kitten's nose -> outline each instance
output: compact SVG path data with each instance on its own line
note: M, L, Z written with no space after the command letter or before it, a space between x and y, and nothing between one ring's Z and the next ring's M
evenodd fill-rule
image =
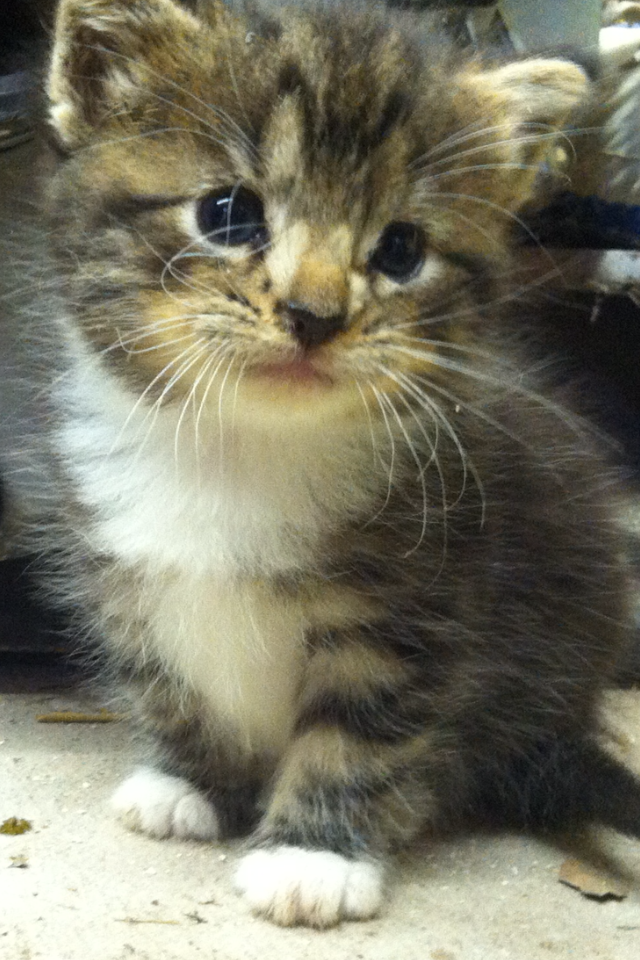
M333 338L339 332L345 328L345 315L341 313L328 316L320 316L298 302L287 301L279 303L276 308L282 319L286 328L300 345L308 349L319 346Z

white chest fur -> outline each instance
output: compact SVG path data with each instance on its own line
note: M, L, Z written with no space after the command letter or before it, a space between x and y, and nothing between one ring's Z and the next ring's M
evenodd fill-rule
M94 518L83 536L100 553L111 557L122 569L135 568L145 584L139 606L151 622L150 641L167 670L211 706L211 712L231 723L248 751L265 747L278 752L290 734L303 664L306 621L302 604L283 598L268 585L271 577L313 567L323 540L333 524L370 502L373 474L370 424L330 422L275 430L233 431L227 423L222 436L215 436L220 424L196 426L191 415L167 406L155 417L86 356L62 402L67 416L60 433L60 445L79 497ZM136 643L133 634L120 642Z
M176 577L171 584L164 583L154 596L152 623L155 651L173 676L179 676L211 710L212 718L230 726L238 745L248 753L263 751L278 755L289 738L304 661L305 616L299 604L282 600L262 583L219 581L209 577L196 578Z

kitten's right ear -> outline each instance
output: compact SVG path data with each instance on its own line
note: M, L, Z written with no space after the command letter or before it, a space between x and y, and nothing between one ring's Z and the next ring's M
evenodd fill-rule
M90 141L96 128L108 117L142 99L155 74L162 73L174 58L173 53L192 43L199 26L194 16L170 0L61 0L57 15L47 88L50 104L50 121L63 149L72 150Z

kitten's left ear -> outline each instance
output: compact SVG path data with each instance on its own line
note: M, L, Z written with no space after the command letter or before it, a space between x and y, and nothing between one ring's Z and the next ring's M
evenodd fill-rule
M139 100L158 76L171 70L172 63L182 50L192 47L199 28L198 20L171 0L61 0L56 19L55 34L47 87L50 103L50 119L63 147L73 150L87 142L105 119Z
M480 88L496 97L509 112L515 122L538 122L557 127L564 123L570 113L584 100L588 90L589 80L587 73L581 66L568 60L552 58L534 58L516 61L493 69L483 71L478 77Z
M475 73L466 78L467 88L476 101L480 100L484 115L489 114L496 126L496 148L498 142L512 164L521 164L523 169L518 179L518 197L514 199L516 205L527 200L536 177L535 167L542 162L553 146L554 136L580 107L585 107L589 99L590 83L586 70L572 61L556 58L531 58Z

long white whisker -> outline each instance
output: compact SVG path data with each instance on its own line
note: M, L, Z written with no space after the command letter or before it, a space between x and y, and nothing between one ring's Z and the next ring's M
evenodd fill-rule
M146 63L135 60L123 53L97 45L93 46L86 44L87 48L95 50L101 53L105 53L138 67L142 66L148 75L162 81L188 97L215 117L222 125L227 127L228 132L244 145L255 158L257 150L244 130L226 111L203 100L190 90L165 75L155 70ZM183 105L167 99L145 88L145 93L150 93L157 99L167 104L172 108L176 107L184 113L203 124L210 130L215 130L214 126ZM212 136L211 139L224 146L224 142Z
M141 340L148 339L156 335L160 330L150 330L144 333L122 340L119 334L117 342L110 345L101 351L102 356L120 349L129 356L135 356L154 352L167 348L168 344L163 342L155 344L151 346L138 349L130 349L128 345L132 343L137 343ZM172 337L170 343L171 346L186 340L192 339L192 332L179 337ZM163 328L163 332L173 329L179 329L187 326L186 322L182 321L178 323L170 324Z
M235 430L236 417L236 413L238 398L239 387L245 370L248 363L248 359L245 359L241 365L236 378L233 397L231 423L232 427L232 431Z
M369 519L368 524L379 518L389 504L392 493L396 459L396 449L395 440L389 419L383 401L383 396L372 381L366 381L371 390L380 409L390 443L390 459L387 470L388 478L387 493L384 501L380 509Z
M164 385L160 394L155 400L151 409L158 411L162 408L167 398L175 386L182 378L184 374L193 364L199 357L206 348L207 341L206 338L201 337L191 344L186 350L179 354L179 358L185 357Z
M534 132L517 137L511 137L500 140L492 140L458 153L454 153L436 160L420 168L422 174L427 174L431 168L456 161L504 146L527 144L536 144L543 141L562 139L570 149L575 156L575 149L570 139L563 131L549 128L548 125L535 125L531 126L541 126L551 130L547 133L538 133ZM598 128L582 128L579 133L596 132ZM476 136L480 136L486 131L480 131ZM573 130L572 136L576 134Z
M235 358L232 353L227 368L222 380L218 394L218 413L219 435L219 448L220 468L224 471L224 427L223 404L223 398L224 390L234 362Z
M546 256L556 269L557 263L544 245L540 243L539 239L522 218L513 212L485 198L470 194L463 193L443 192L438 192L425 195L429 200L444 199L456 199L469 200L486 206L499 212L509 219L518 224Z
M192 352L196 346L195 354L187 355L164 386L161 392L142 421L142 426L149 420L149 426L145 437L140 446L142 448L146 443L152 432L158 417L162 408L174 387L179 383L182 378L194 364L198 362L203 353L206 349L205 345L207 341L203 337L191 348Z
M86 151L96 150L105 146L111 146L152 137L156 137L160 134L169 133L182 133L192 136L197 136L202 137L209 141L224 145L224 141L217 139L205 130L176 126L168 126L125 136L101 140L82 148Z
M507 292L491 300L465 307L448 313L422 317L415 321L394 325L395 330L413 329L417 326L431 326L477 314L479 308L484 311L492 307L496 307L506 303L510 302L528 291L533 290L545 285L551 279L563 275L560 265L555 265L555 267L536 279L511 289Z
M198 409L195 422L195 442L199 447L200 423L207 401L210 392L215 382L218 371L226 359L233 350L232 346L228 342L223 342L216 350L212 356L212 361L211 366L213 366L213 361L217 361L215 368L207 373L208 381L202 396Z
M425 160L462 145L475 139L512 128L512 124L506 122L489 126L480 126L485 123L485 117L467 125L454 133L412 161L409 168L423 164Z
M539 170L539 164L529 164L513 162L498 162L494 163L480 164L463 167L453 167L452 169L436 174L427 174L426 179L427 184L431 184L443 179L452 177L463 174L485 170L509 169L530 170ZM562 175L566 181L570 183L570 177L563 173Z
M427 464L422 463L400 415L391 399L383 394L383 399L392 412L404 437L411 456L415 463L418 471L417 475L421 486L422 500L422 518L420 534L415 546L405 553L405 559L417 550L423 541L426 533L427 523L427 513L428 507L425 475L428 467L436 458L434 443L428 439L426 431L403 396L399 393L399 398L407 408L409 412L420 428L430 448L431 455Z
M417 386L409 376L398 372L396 375L413 398L430 413L433 418L441 423L457 449L463 469L463 474L460 492L455 501L448 505L448 509L454 508L462 499L467 483L469 471L473 477L480 495L482 506L482 519L480 523L484 524L485 510L485 503L484 486L475 465L469 456L451 422L440 405L433 401L424 390ZM432 386L427 378L420 378L420 382Z
M211 114L224 126L228 128L227 132L241 142L255 158L257 150L243 129L224 111L206 102L170 78L154 70L146 63L139 61L120 52L110 50L99 45L84 45L88 48L135 65L138 69L141 65L148 74L162 81L188 97ZM215 131L215 126L193 111L181 104L163 97L148 88L144 88L144 93L167 105L172 109L177 109L184 114L203 124L208 130ZM209 139L223 146L227 145L224 140L209 134Z
M200 447L197 416L198 412L197 397L198 390L203 380L207 375L217 356L217 350L210 354L203 363L200 370L195 379L189 394L188 401L192 408L192 422L194 446L194 454L196 465L196 474L199 487L200 485L201 476L200 469Z
M487 118L483 118L467 125L438 143L422 154L416 157L409 165L409 170L427 166L427 161L444 153L449 157L452 151L470 141L509 129L511 125L507 122L500 124L488 126L483 126Z
M202 375L202 368L198 375L197 375L181 405L180 413L176 425L174 436L174 459L177 466L179 457L179 435L189 406L194 398L198 383ZM196 363L200 362L201 358L209 352L209 346L207 342L199 349L189 363L181 373L181 377L185 375ZM208 359L204 366L208 363Z
M168 362L154 377L147 385L137 399L135 403L129 412L107 454L108 457L114 453L118 446L129 424L149 393L153 388L175 364L179 362L188 355L192 348L191 346L186 348ZM143 423L146 421L148 414L144 418Z
M367 417L371 439L373 463L374 468L377 460L382 461L377 448L377 444L371 412L365 395L360 382L356 379L355 383L363 403Z
M579 436L589 432L589 426L583 420L567 411L564 407L556 403L545 396L527 388L522 381L518 371L510 371L507 365L502 366L505 376L499 378L460 363L452 359L443 357L430 351L422 351L393 344L387 346L387 348L428 362L435 367L448 370L475 381L493 386L501 390L511 390L535 404L547 410L572 429ZM433 390L463 406L507 436L523 445L521 438L513 434L501 424L482 411L457 397L438 384L417 376L419 382L424 382Z
M425 473L435 458L439 435L439 427L437 418L433 415L434 411L426 404L418 400L425 411L429 413L436 432L434 439L429 436L423 424L418 419L416 421L432 454L428 462L420 467L421 472ZM379 363L375 363L376 367L387 377L395 382L400 388L400 397L405 405L407 405L405 398L402 396L402 392L407 389L406 384L402 381L408 379L400 374L391 370L386 365ZM415 413L408 407L414 417L415 419ZM415 389L412 394L416 396Z

